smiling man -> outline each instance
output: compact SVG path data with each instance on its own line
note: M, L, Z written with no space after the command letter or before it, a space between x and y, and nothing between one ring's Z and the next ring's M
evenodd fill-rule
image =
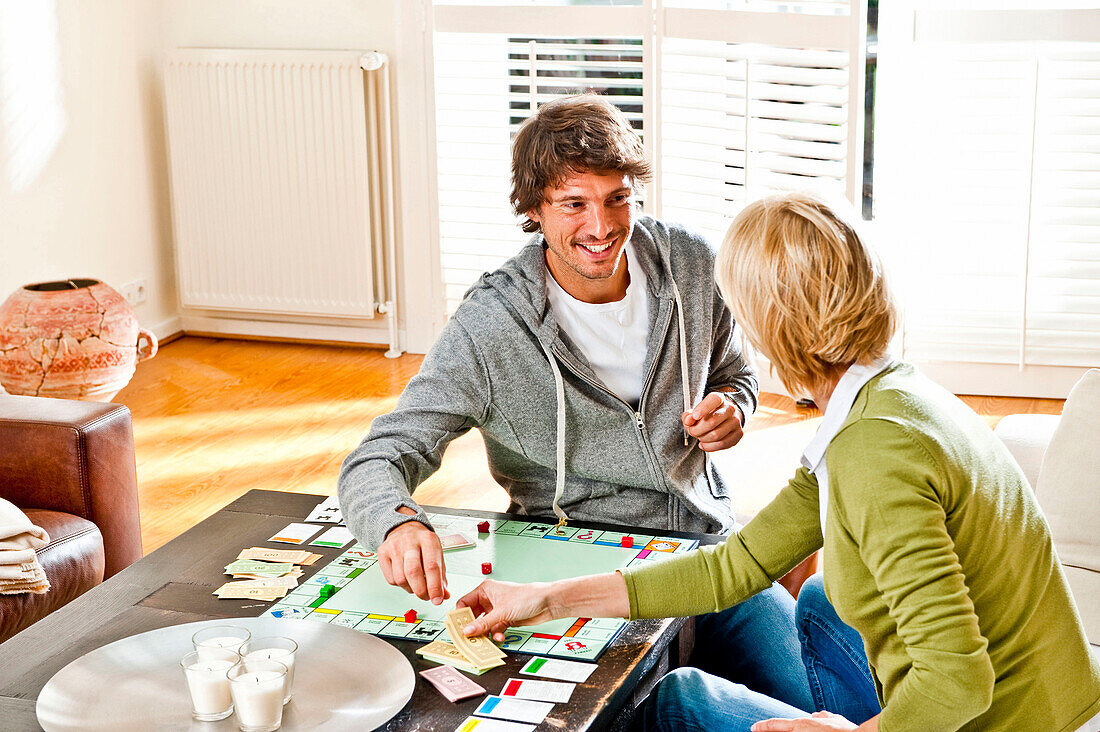
M547 103L522 126L513 143L511 202L532 240L501 268L485 275L470 289L391 413L375 419L365 440L343 463L338 492L346 521L358 540L376 550L388 582L439 604L449 596L441 542L410 492L438 468L448 442L474 427L482 433L493 478L509 493L511 513L642 526L652 529L728 533L733 526L729 486L711 464L709 453L736 445L757 401L757 379L740 350L740 333L716 290L713 248L683 227L637 214L635 192L651 175L639 138L622 114L601 96L585 95ZM811 712L811 700L795 631L793 598L776 585L739 606L698 619L696 662L711 671Z

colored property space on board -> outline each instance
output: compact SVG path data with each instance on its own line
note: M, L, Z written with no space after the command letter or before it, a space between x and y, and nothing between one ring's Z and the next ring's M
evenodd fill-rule
M265 612L265 616L299 618L342 625L380 636L427 642L449 638L443 623L446 610L454 608L454 601L485 580L484 569L489 567L493 579L516 582L552 581L667 559L697 547L695 540L596 530L532 521L491 519L485 532L485 520L442 514L429 514L430 521L440 534L460 534L471 539L474 544L445 552L450 600L437 607L385 582L374 553L356 544ZM507 651L591 661L597 659L628 622L618 618L569 618L508 630L500 647Z

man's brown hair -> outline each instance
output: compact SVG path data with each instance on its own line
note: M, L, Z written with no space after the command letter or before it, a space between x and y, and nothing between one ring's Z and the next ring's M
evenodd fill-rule
M591 93L556 100L544 105L522 125L514 140L512 148L512 188L510 200L517 215L524 216L529 211L538 209L545 198L545 189L559 184L572 175L581 172L615 172L629 176L634 183L647 182L651 175L651 168L645 158L642 143L623 114L604 98ZM541 230L538 222L528 219L521 225L524 231L529 233Z

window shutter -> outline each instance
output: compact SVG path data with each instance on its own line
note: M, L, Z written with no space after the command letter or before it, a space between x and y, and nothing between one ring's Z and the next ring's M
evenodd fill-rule
M1005 11L974 13L916 11L912 6L883 11L880 40L886 51L880 74L876 162L876 214L906 308L903 354L955 392L1064 396L1084 367L1100 365L1100 103L1100 43L1065 41L1029 22L1030 15ZM1100 31L1100 14L1093 13L1092 23ZM1080 30L1080 21L1064 26Z

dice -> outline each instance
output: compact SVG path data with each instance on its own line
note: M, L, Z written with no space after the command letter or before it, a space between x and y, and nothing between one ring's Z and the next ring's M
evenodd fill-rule
M633 537L629 536L623 536L620 541L621 547L626 548L633 548Z
M483 562L481 565L481 571L483 575L489 575L492 571L492 564L488 562Z

